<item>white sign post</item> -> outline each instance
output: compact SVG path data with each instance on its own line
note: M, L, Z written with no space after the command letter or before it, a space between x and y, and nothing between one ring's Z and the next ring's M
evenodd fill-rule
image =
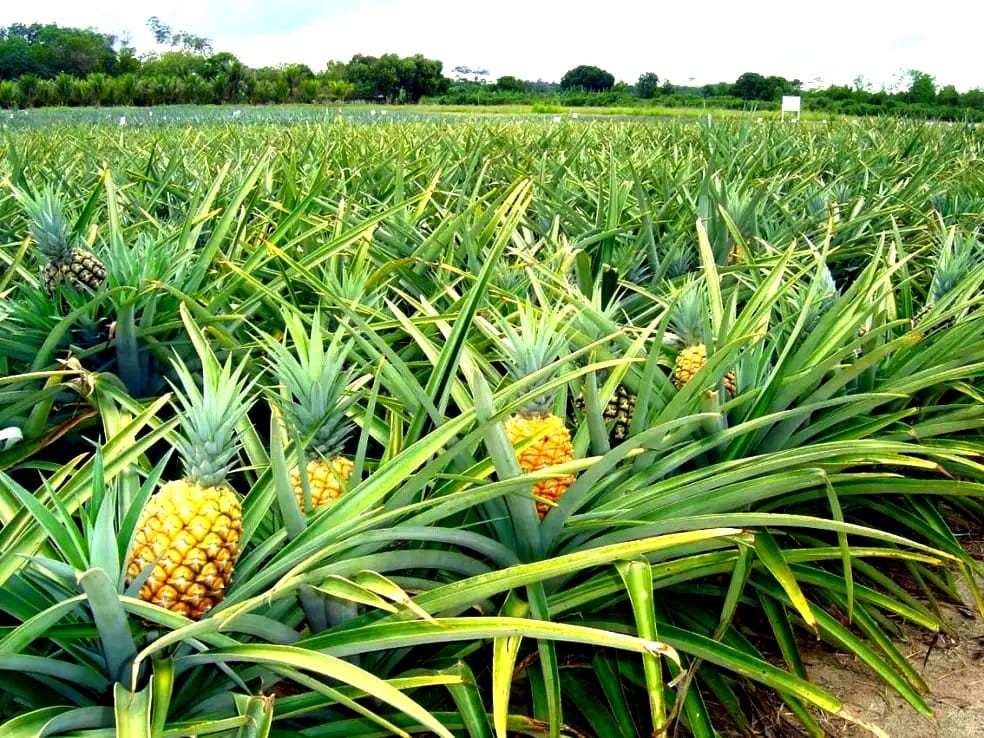
M781 120L784 120L784 116L786 112L795 113L794 122L798 122L801 108L801 96L783 96L781 104Z

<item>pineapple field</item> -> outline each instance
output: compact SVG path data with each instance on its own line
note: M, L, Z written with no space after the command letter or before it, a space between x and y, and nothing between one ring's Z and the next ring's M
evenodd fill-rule
M984 521L984 135L977 127L898 122L617 121L344 113L270 120L217 112L96 121L33 112L0 140L0 734L6 738L456 736L825 736L835 727L885 737L878 721L856 710L835 680L811 678L817 648L845 654L920 720L931 715L930 689L909 646L953 635L948 607L983 612L981 526Z

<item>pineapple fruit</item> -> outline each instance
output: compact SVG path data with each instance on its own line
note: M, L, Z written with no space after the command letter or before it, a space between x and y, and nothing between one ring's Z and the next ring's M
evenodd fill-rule
M310 335L306 334L299 316L289 313L285 318L285 336L294 344L293 352L283 342L267 341L272 371L282 392L282 401L285 412L304 442L306 463L303 476L297 464L289 470L290 485L301 508L305 510L304 487L308 486L312 510L331 503L341 496L352 474L354 463L340 454L346 439L353 427L345 413L356 397L343 395L352 376L345 366L349 346L342 345L342 332L337 332L327 346L323 339L320 314L315 312Z
M630 425L632 420L637 397L621 383L616 388L614 396L606 405L603 415L606 421L611 419L612 425L610 436L611 440L620 443L628 438Z
M691 282L683 290L674 306L670 321L671 328L683 343L683 347L678 353L672 369L671 380L677 389L684 387L706 364L708 355L706 345L703 339L706 332L705 322L708 311L705 298L697 282ZM737 393L737 379L734 369L729 369L722 380L728 395L734 397Z
M233 430L248 411L247 397L251 383L242 377L245 361L233 370L230 358L221 368L214 356L206 356L203 365L203 385L200 389L184 363L178 360L174 363L181 387L173 386L181 410L179 438L175 444L184 465L184 478L164 483L148 501L141 513L127 563L127 580L130 584L149 568L149 573L139 588L139 598L193 619L198 619L221 601L229 584L239 552L239 543L242 533L242 508L238 496L225 481L238 449Z
M628 438L629 430L633 416L637 397L624 384L618 384L616 388L614 394L603 409L602 416L606 423L610 425L609 438L612 443L620 443ZM579 395L574 399L575 409L582 415L585 411L585 403L583 397Z
M613 394L602 410L602 417L609 429L609 440L613 445L627 440L635 408L637 397L626 385L620 383L616 387ZM620 309L620 296L616 295L605 307L601 307L596 300L590 310L582 310L575 319L576 328L589 340L601 340L619 327L618 316ZM624 354L616 341L609 340L604 347L610 354L605 358L619 358ZM574 408L577 414L583 416L587 410L583 394L579 393L573 399ZM629 272L628 277L641 280L645 278L645 269L641 266ZM606 382L610 370L601 370L596 374L599 385Z
M47 260L41 275L46 294L52 295L60 282L64 281L76 288L98 289L106 277L105 267L94 254L78 245L74 245L64 214L64 209L59 197L52 188L46 187L39 196L33 197L19 190L15 190L15 196L24 209L29 219L31 235L37 247Z
M504 429L509 442L516 448L519 465L525 473L572 461L573 447L570 433L563 418L552 413L553 397L550 393L542 393L527 403L515 414L505 420ZM537 319L535 309L527 305L519 310L519 331L504 319L500 323L502 335L494 340L512 378L518 381L554 363L567 347L567 339L564 313L549 314L545 312ZM575 480L573 475L566 474L535 482L533 489L538 514L542 520ZM550 378L543 377L533 386L534 390Z

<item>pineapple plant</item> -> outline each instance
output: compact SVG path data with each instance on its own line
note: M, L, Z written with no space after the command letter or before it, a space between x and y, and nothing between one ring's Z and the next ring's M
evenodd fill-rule
M670 379L678 390L684 387L706 364L708 355L705 339L708 330L708 309L705 295L697 282L690 282L684 287L675 304L670 319L670 326L683 346L675 358ZM734 369L729 369L724 376L723 383L726 391L733 398L737 393L737 379Z
M840 295L832 274L828 266L824 265L817 278L818 284L813 300L805 305L806 317L804 324L804 331L809 332L815 328L822 318L832 307ZM796 311L803 309L801 303L805 303L809 294L798 294L797 299Z
M956 238L952 229L936 254L934 269L925 304L910 320L911 329L916 330L933 308L941 302L958 284L963 277L974 270L979 260L979 247L975 241ZM942 330L952 325L954 319L950 318L933 326L937 330Z
M533 305L524 305L518 310L519 330L504 319L500 321L501 335L494 336L494 342L510 376L517 382L555 363L568 346L566 311L555 312L543 311L538 318ZM509 441L517 451L519 466L525 473L572 461L573 447L570 433L563 417L553 414L554 395L548 391L535 396L504 421L504 430ZM533 486L537 512L542 520L575 480L573 475L566 474L537 481ZM536 390L551 378L549 373L536 380L532 389Z
M225 480L239 449L233 430L247 413L252 382L243 376L245 360L233 369L231 357L221 366L210 352L203 356L203 384L200 389L187 366L178 358L174 367L181 386L173 387L180 411L178 436L175 444L184 466L184 477L163 484L150 498L139 516L133 543L127 559L127 585L146 575L139 588L139 598L193 619L198 619L221 601L229 584L239 552L239 543L242 533L242 508L238 496Z
M65 218L63 202L53 188L46 186L39 196L33 197L17 188L13 191L28 217L31 236L37 248L45 258L46 263L42 271L42 283L47 294L53 295L58 284L64 282L76 288L97 290L106 278L105 266L92 252L76 244Z
M344 391L351 378L351 371L345 368L349 346L342 343L342 331L338 331L326 346L323 336L320 313L315 312L309 336L305 331L299 316L289 312L285 317L285 336L294 345L293 351L280 341L266 341L272 371L282 394L281 399L286 415L303 440L306 463L303 478L301 469L295 464L289 471L289 482L301 509L306 509L304 489L309 488L311 508L316 509L332 502L340 497L350 479L354 466L352 461L342 455L343 446L354 425L346 418L346 411L355 400L355 396L345 396Z
M624 441L628 438L637 398L635 394L626 384L621 383L616 386L613 394L602 410L602 417L609 429L609 441L616 444ZM603 334L608 332L607 328L602 328L589 317L591 311L585 310L578 315L576 321L581 331L592 340L603 339ZM600 317L606 319L609 328L616 326L619 303L617 296L604 309L600 310ZM586 404L582 392L573 397L573 403L576 413L582 416L586 413ZM608 341L606 347L613 357L622 357L622 351L615 341ZM597 372L599 384L605 382L608 377L608 369Z

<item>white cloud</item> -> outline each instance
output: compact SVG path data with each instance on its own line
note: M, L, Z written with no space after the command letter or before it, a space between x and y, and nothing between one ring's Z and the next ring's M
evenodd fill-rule
M522 78L556 80L577 64L595 64L630 83L647 70L680 84L731 81L746 70L845 85L859 75L879 85L892 83L904 69L917 68L935 76L940 84L954 83L960 90L984 85L984 71L971 60L978 30L984 22L984 5L956 0L938 0L934 3L830 0L820 4L765 0L662 3L626 0L551 2L501 0L497 3L444 0L391 0L318 2L314 0L252 0L200 2L177 0L166 6L139 0L124 5L106 0L67 3L63 0L36 0L29 10L0 7L0 25L33 21L95 27L106 32L130 31L138 47L149 48L145 19L155 14L174 28L212 38L216 50L229 50L254 67L299 61L321 70L329 58L346 60L356 53L422 54L443 60L446 71L459 64L488 68L492 77L511 74Z

